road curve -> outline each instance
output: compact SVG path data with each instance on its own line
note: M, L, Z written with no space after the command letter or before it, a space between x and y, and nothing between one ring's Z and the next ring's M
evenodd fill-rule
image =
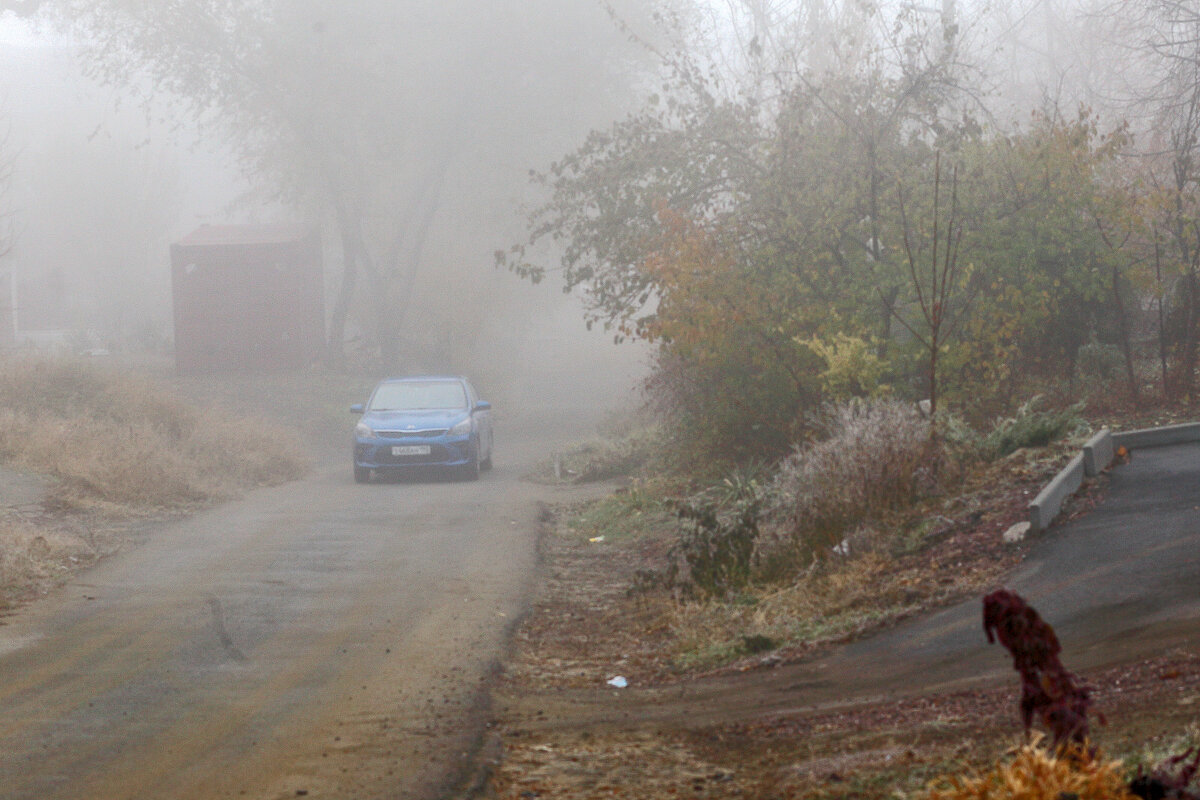
M1112 470L1106 499L1087 515L1042 533L1025 562L1008 578L1007 585L1024 596L1056 630L1063 647L1063 664L1086 677L1088 670L1139 660L1177 647L1200 648L1200 444L1137 450L1131 463ZM887 631L841 646L824 656L767 670L757 670L660 688L631 688L623 691L581 690L507 699L509 714L527 728L698 726L736 720L807 713L906 696L931 694L1006 681L1015 684L1010 658L999 645L988 645L982 627L980 598L974 597L935 613L906 621Z
M519 479L545 443L527 439L525 450L499 445L496 468L476 483L448 481L355 485L347 458L298 483L254 492L248 498L161 528L142 545L99 564L48 598L12 616L0 629L0 796L9 800L153 798L179 800L237 797L425 798L440 792L478 733L470 722L476 694L503 644L505 629L521 610L534 566L539 496L548 491Z

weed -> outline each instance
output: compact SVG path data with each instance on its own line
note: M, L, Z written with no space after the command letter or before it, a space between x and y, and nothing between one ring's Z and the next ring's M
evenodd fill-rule
M1002 764L977 777L949 777L937 782L926 796L926 800L1001 800L1008 798L1027 800L1128 800L1129 795L1119 762L1099 760L1085 751L1077 749L1067 753L1055 753L1031 743L1021 748L1011 762Z
M828 439L797 450L781 464L769 491L771 517L782 520L791 533L791 545L806 558L813 559L837 546L851 527L882 512L904 507L935 490L946 463L944 451L930 435L929 421L922 419L911 407L898 401L848 402L830 411Z
M755 495L738 499L733 513L724 513L717 503L711 500L687 501L678 504L678 515L682 525L680 540L674 549L667 574L667 583L705 596L720 597L744 586L750 581L756 542L759 531L760 499Z
M669 554L669 562L665 577L666 585L706 597L722 597L748 584L751 580L762 505L761 489L755 476L760 467L735 473L713 489L678 503L676 509L681 525L679 541Z
M1087 426L1083 417L1081 405L1074 405L1060 410L1040 411L1035 409L1041 401L1041 396L1035 396L1018 408L1014 416L996 421L991 432L980 443L980 450L985 459L994 460L1026 447L1042 447Z
M1059 658L1061 647L1052 628L1016 593L1002 589L985 596L983 603L983 626L990 644L997 641L1011 653L1014 669L1021 675L1022 689L1020 708L1026 733L1030 731L1035 713L1053 736L1053 745L1060 748L1068 743L1082 746L1088 739L1089 730L1088 715L1091 704L1090 690L1076 683L1075 676L1066 670Z

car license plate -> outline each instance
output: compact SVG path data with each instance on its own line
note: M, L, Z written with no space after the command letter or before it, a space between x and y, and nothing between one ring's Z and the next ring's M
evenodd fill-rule
M404 456L426 456L431 454L431 448L429 445L412 445L408 446L392 446L392 455L397 457Z

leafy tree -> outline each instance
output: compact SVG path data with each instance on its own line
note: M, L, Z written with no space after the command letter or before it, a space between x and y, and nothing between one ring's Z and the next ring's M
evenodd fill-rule
M730 7L745 10L748 27L767 38L748 37L738 55L756 77L732 85L702 57L674 51L663 55L667 81L642 110L607 130L595 131L576 150L535 177L549 198L529 216L530 239L496 255L498 263L536 281L558 271L568 289L582 290L589 324L602 324L621 339L636 336L658 343L662 357L651 387L685 432L679 440L710 443L710 453L776 456L806 427L808 414L828 393L873 392L885 381L879 367L896 334L892 326L907 283L900 254L902 226L891 200L901 175L932 163L934 142L970 134L952 107L962 94L944 37L926 47L925 31L901 19L901 35L889 31L883 48L848 48L845 62L817 76L795 52L784 71L756 71L756 64L788 62L786 48L766 35L771 9L749 1ZM850 341L875 343L873 358L843 359L836 348ZM873 373L855 377L844 373L852 362ZM561 245L556 266L545 244ZM774 92L765 92L765 74L775 75Z
M1134 105L1148 115L1151 125L1144 142L1146 184L1151 188L1144 213L1153 233L1153 258L1157 272L1167 290L1160 294L1160 302L1173 301L1169 314L1164 313L1162 361L1165 369L1169 349L1175 363L1174 388L1196 403L1196 370L1200 355L1200 9L1193 3L1170 0L1153 0L1140 4L1112 4L1104 10L1109 19L1120 25L1127 41L1134 42L1125 52L1136 77L1131 93Z
M1077 352L1093 332L1109 333L1114 311L1109 303L1112 249L1105 244L1098 218L1107 226L1116 225L1104 181L1105 171L1127 143L1123 130L1102 134L1095 119L1083 110L1075 119L1037 113L1028 130L981 138L963 149L959 196L967 242L960 256L971 267L972 312L963 322L959 343L945 357L952 389L976 393L979 387L991 387L1001 400L1011 402L1038 379L1073 374Z

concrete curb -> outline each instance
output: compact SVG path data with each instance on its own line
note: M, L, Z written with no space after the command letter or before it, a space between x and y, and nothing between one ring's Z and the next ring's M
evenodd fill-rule
M1063 504L1067 498L1081 487L1085 474L1083 453L1077 455L1053 478L1028 507L1030 526L1030 533L1037 533L1047 528L1060 511Z
M1118 448L1123 447L1129 450L1185 443L1200 442L1200 423L1187 423L1163 427L1116 433L1103 429L1085 444L1081 453L1075 457L1050 481L1029 506L1030 533L1037 533L1049 527L1060 512L1065 500L1080 488L1085 478L1095 477L1112 464Z
M1184 423L1170 426L1112 434L1115 446L1123 446L1131 450L1137 448L1162 446L1200 441L1200 423Z

